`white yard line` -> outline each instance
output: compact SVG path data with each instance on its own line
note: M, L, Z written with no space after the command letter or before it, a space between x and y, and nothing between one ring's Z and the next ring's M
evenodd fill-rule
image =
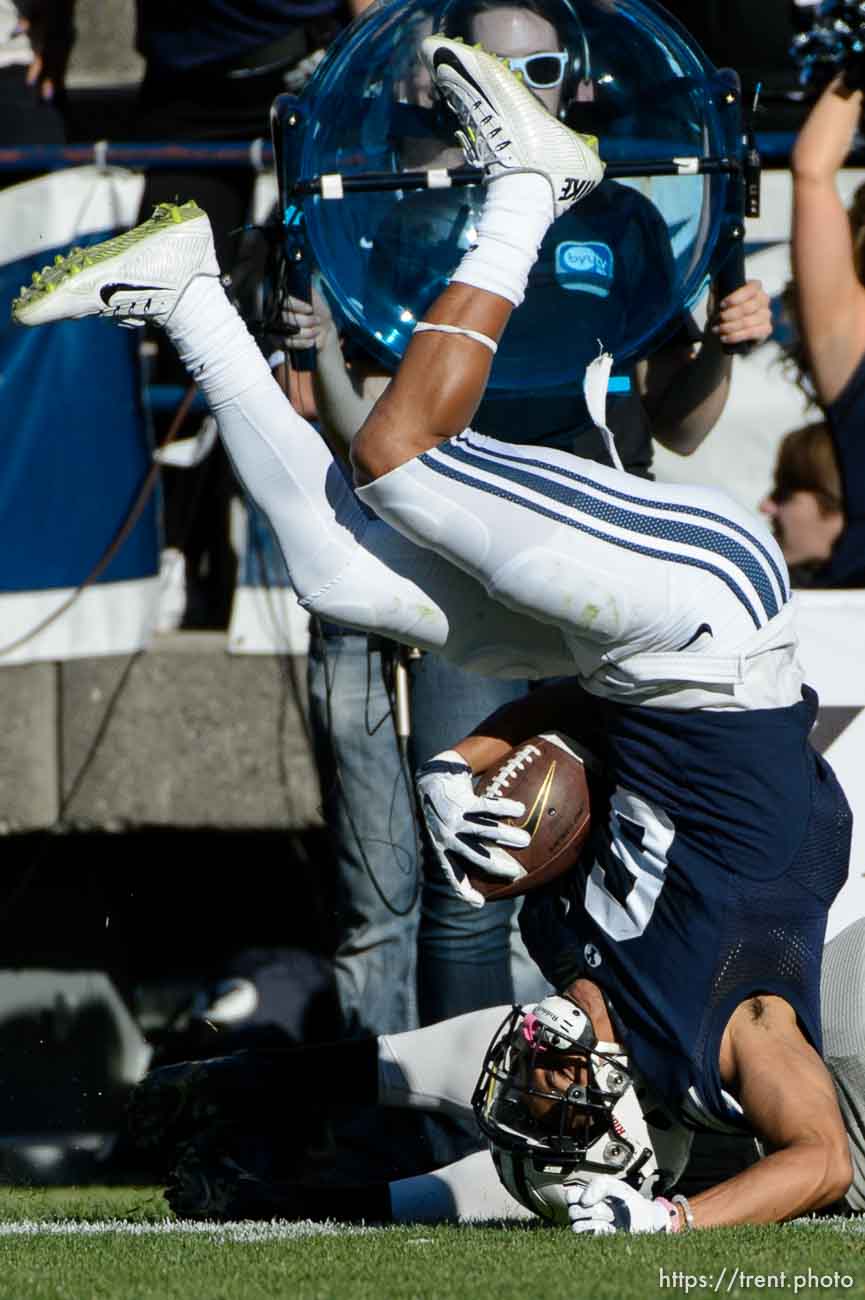
M95 1221L59 1220L55 1221L35 1220L0 1221L0 1237L75 1236L123 1235L137 1237L175 1234L203 1236L223 1241L250 1243L298 1239L315 1236L338 1235L361 1235L381 1229L308 1221L226 1222L179 1220L164 1220L141 1222L108 1219Z
M289 1241L318 1236L352 1236L392 1232L406 1226L401 1224L390 1228L347 1225L335 1222L291 1221L256 1222L248 1221L225 1222L165 1219L153 1221L131 1221L111 1219L93 1221L67 1220L0 1220L0 1237L48 1237L118 1235L136 1237L167 1235L192 1235L222 1241L251 1244L273 1241ZM865 1234L865 1218L802 1218L786 1226L785 1230L827 1226L843 1234ZM409 1244L428 1244L430 1237L409 1238Z

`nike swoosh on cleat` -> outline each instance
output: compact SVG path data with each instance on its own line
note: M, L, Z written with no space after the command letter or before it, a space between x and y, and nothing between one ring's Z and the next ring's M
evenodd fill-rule
M486 94L460 61L447 49L441 49L435 52L433 61L435 70L441 64L445 64L454 68L476 91L496 114L496 109Z
M161 286L121 283L121 282L104 284L99 291L99 296L106 305L111 305L111 299L114 294L120 292L133 292L164 291L167 286Z

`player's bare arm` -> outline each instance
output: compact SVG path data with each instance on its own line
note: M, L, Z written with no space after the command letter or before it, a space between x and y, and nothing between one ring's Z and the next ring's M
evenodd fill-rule
M466 333L458 336L433 331L413 335L399 370L353 441L351 456L357 484L371 482L469 427L487 384L493 355L490 349ZM512 304L499 296L461 284L451 284L425 315L425 321L479 334L498 343L511 314Z
M776 996L754 996L741 1003L729 1021L720 1049L720 1077L731 1094L737 1094L745 1117L767 1151L764 1159L744 1172L686 1201L669 1202L662 1196L648 1203L629 1186L607 1175L591 1178L585 1186L566 1188L573 1231L601 1236L614 1231L676 1231L783 1221L836 1204L847 1192L853 1175L847 1139L830 1077L817 1053L803 1037L790 1004ZM564 995L586 1011L595 1025L611 1029L602 992L590 981L580 979ZM568 1061L554 1060L538 1081L548 1097L558 1092L564 1096L572 1084L585 1082L568 1071Z
M478 725L475 731L454 745L454 749L464 758L475 774L493 767L511 749L531 737L550 730L561 729L578 740L583 739L579 729L580 709L585 703L585 696L575 682L562 682L540 688L498 710Z
M735 1093L751 1126L768 1151L766 1157L744 1172L691 1199L695 1227L728 1226L743 1223L765 1223L781 1221L819 1210L840 1200L851 1185L852 1170L847 1139L830 1074L799 1028L793 1011L783 999L761 995L737 1007L723 1036L720 1058L722 1081Z

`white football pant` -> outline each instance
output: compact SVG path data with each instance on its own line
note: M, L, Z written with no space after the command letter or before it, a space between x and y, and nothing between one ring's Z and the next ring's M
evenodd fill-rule
M796 660L787 569L777 545L760 523L715 489L656 484L554 450L513 446L468 431L356 492L314 429L291 408L242 321L215 280L194 281L167 329L214 411L224 444L247 490L270 520L302 604L319 616L441 653L462 666L490 675L528 677L578 674L590 691L623 700L682 708L766 708L799 701L802 676Z

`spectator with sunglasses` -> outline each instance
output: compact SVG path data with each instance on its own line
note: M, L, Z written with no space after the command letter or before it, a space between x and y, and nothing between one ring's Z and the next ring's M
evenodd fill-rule
M780 446L772 491L762 504L798 584L822 588L865 587L865 264L865 191L858 191L848 213L836 189L836 175L851 149L864 104L860 69L842 72L825 90L811 112L797 140L792 157L794 196L792 249L794 281L787 296L798 327L798 337L791 354L803 384L825 413L825 421L789 433Z

